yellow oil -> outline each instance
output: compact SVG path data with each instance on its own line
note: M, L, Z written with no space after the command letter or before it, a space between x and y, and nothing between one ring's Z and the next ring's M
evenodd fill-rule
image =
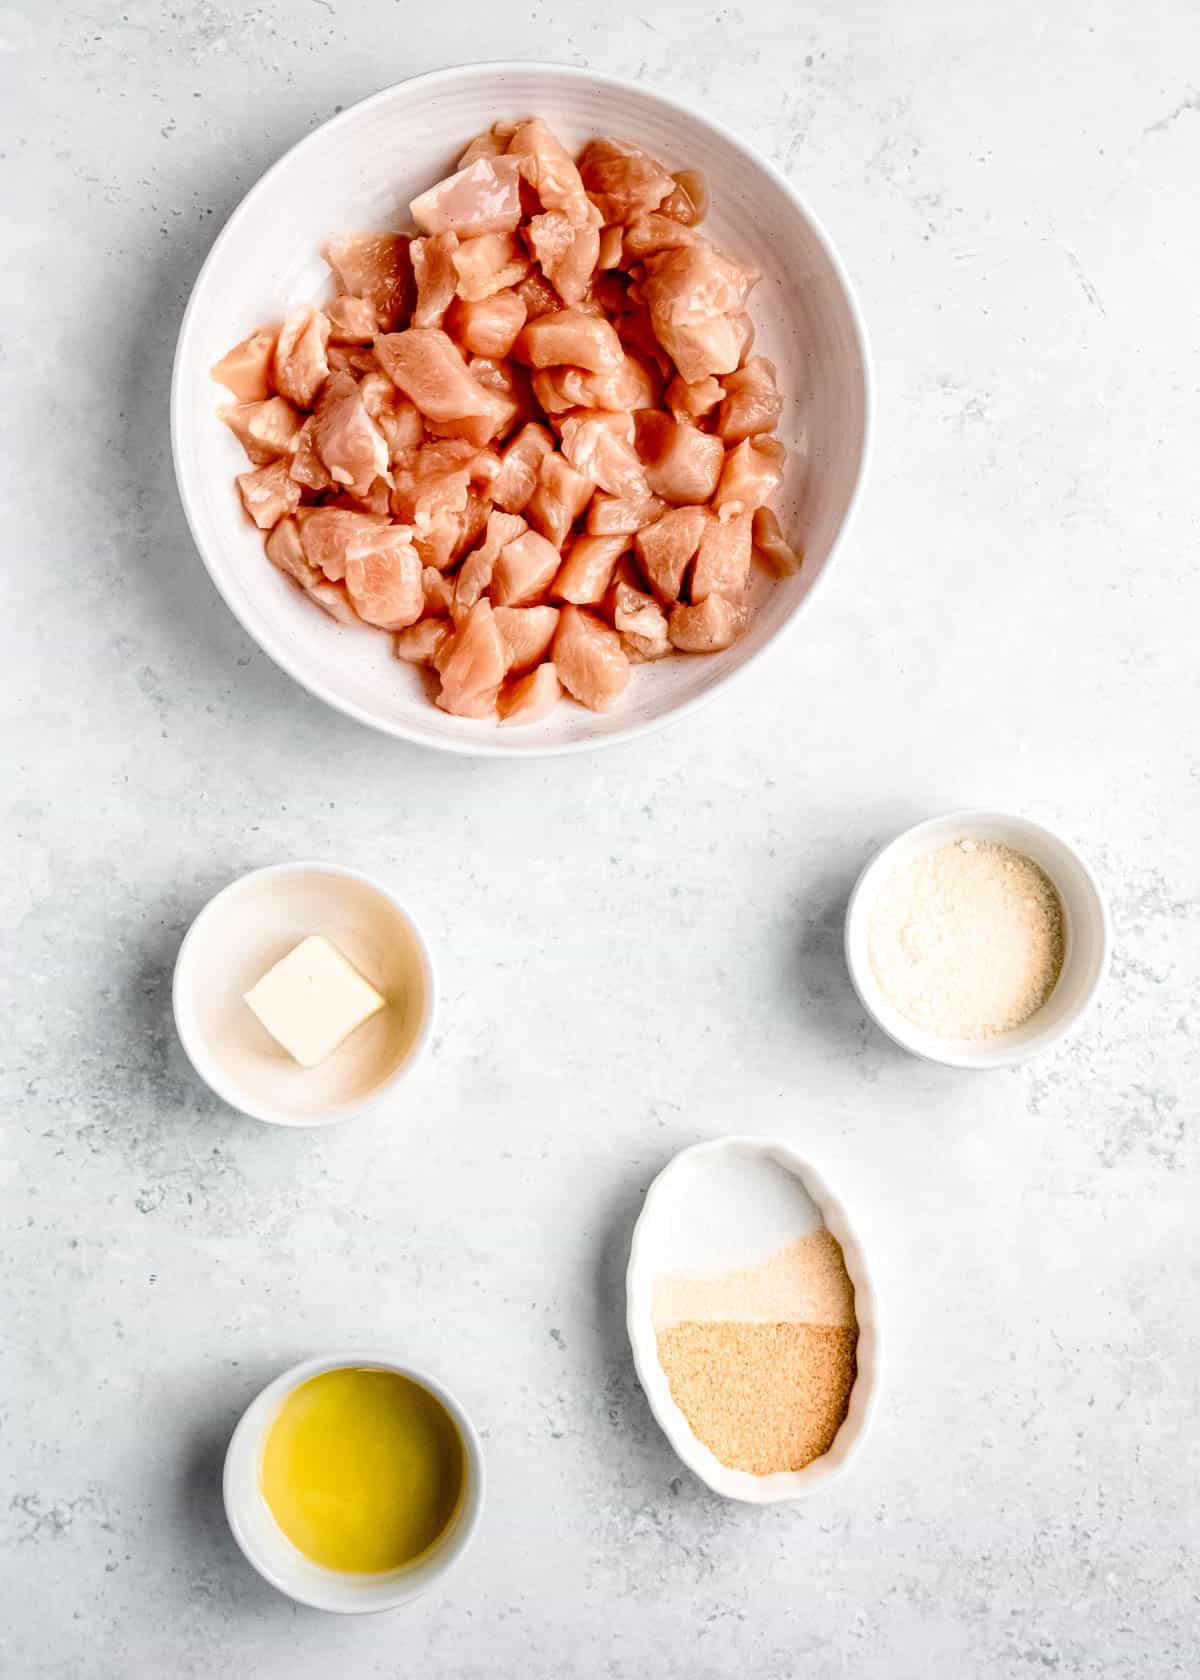
M416 1560L439 1538L456 1512L464 1485L464 1454L460 1436L448 1413L435 1397L407 1377L382 1369L345 1367L318 1374L295 1389L284 1402L267 1435L260 1466L260 1482L265 1499L283 1533L312 1562L334 1570L361 1573L390 1572Z

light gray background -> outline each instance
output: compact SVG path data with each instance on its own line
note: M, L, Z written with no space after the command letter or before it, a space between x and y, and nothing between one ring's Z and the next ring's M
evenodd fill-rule
M444 7L296 0L80 0L0 7L0 295L5 708L3 1377L0 1386L0 1669L6 1677L637 1677L1160 1675L1196 1673L1200 1029L1197 460L1200 14L1187 0L901 6L772 0L710 12L680 0L623 8L465 0ZM171 348L191 281L222 220L270 160L337 108L409 72L480 56L553 57L634 76L712 111L780 164L826 221L859 287L878 362L878 452L861 520L835 574L790 644L726 698L669 733L592 758L511 767L437 759L371 734L307 698L249 644L207 583L175 502L165 422ZM787 1133L827 1172L864 1228L886 1296L887 1399L855 1472L804 1507L755 1512L713 1499L674 1461L633 1380L621 1322L625 1244L646 1183L678 1146L735 1128ZM376 870L412 900L440 953L444 1005L435 1051L394 1112L319 1134L287 1134L238 1118L201 1090L172 1035L167 982L181 931L212 890L248 866L309 854ZM866 1026L842 972L840 915L868 850L908 820L976 799L1048 817L1079 837L1110 889L1118 945L1109 991L1077 1043L1021 1071L963 1076L908 1061ZM396 1617L349 1623L293 1608L245 1567L223 1528L217 1477L228 1430L256 1387L287 1362L346 1338L401 1347L455 1386L487 1435L491 1500L475 1550L442 1592Z

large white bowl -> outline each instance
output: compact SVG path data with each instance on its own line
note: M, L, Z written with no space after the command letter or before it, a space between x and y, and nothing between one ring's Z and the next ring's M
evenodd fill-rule
M353 717L396 736L459 753L526 756L584 749L629 738L683 715L751 664L800 613L829 567L858 495L867 456L870 400L865 333L849 284L831 244L796 192L776 170L719 125L644 87L581 69L539 64L477 64L431 73L386 89L325 123L293 148L252 189L221 232L196 282L177 344L172 394L172 443L180 494L198 549L220 593L243 626L272 658L310 691ZM509 728L446 716L432 707L418 672L395 661L386 634L335 625L265 561L261 537L241 511L233 477L246 466L240 447L216 414L226 397L208 370L229 347L263 323L327 292L328 276L320 251L330 236L349 231L406 227L408 200L449 170L468 138L495 121L532 113L543 116L572 148L601 133L642 144L672 167L695 166L707 173L714 204L709 227L718 242L760 266L763 277L751 299L759 350L775 360L787 402L780 433L792 456L777 506L785 529L806 553L800 576L762 588L762 600L748 634L720 656L673 658L639 671L612 712L596 715L565 701L541 724Z

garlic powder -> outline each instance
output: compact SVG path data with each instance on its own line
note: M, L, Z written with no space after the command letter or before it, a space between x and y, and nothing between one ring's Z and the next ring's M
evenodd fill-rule
M897 867L880 889L870 917L868 940L871 965L880 988L894 1008L912 1024L942 1038L989 1039L1017 1027L1043 1006L1053 990L1062 967L1064 947L1063 909L1057 891L1043 870L1025 855L998 843L964 839L915 855Z

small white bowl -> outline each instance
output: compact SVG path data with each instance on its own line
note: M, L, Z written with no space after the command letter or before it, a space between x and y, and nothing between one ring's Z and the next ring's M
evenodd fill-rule
M361 1114L378 1103L411 1071L429 1042L435 1011L435 976L430 952L413 917L386 888L359 872L332 864L296 863L265 867L239 878L216 895L197 916L181 944L174 971L173 1006L177 1032L192 1066L219 1097L245 1114L272 1124L296 1127L324 1126ZM303 1068L273 1039L244 1001L244 995L268 969L310 933L328 937L384 996L388 1005L315 1068Z
M480 1519L484 1494L483 1454L476 1431L456 1398L439 1381L399 1360L353 1351L312 1358L289 1369L262 1390L240 1419L227 1448L223 1477L224 1506L231 1531L242 1552L259 1574L279 1591L314 1609L343 1614L362 1614L394 1609L420 1596L449 1571L468 1547ZM270 1511L260 1485L259 1467L266 1435L288 1393L322 1372L347 1367L366 1367L399 1373L427 1391L443 1406L461 1437L465 1461L463 1493L450 1524L430 1549L409 1566L388 1573L359 1575L327 1569L310 1561L286 1538Z
M900 834L871 858L851 894L845 918L845 955L852 983L867 1014L898 1045L923 1059L966 1070L1014 1066L1065 1040L1079 1025L1103 984L1111 956L1111 929L1105 898L1091 869L1076 848L1052 829L1015 814L973 809L948 813L928 820ZM942 1038L909 1022L886 998L875 976L869 953L869 926L877 895L894 869L917 854L959 839L999 843L1027 856L1045 872L1059 893L1064 919L1064 957L1059 979L1046 1003L1018 1028L984 1041Z
M627 1276L627 1327L637 1375L654 1416L680 1460L718 1495L750 1503L766 1504L804 1499L845 1469L865 1439L877 1400L881 1375L880 1334L876 1294L862 1246L843 1205L813 1167L782 1139L729 1136L687 1148L674 1157L651 1184L633 1233ZM740 1270L818 1228L822 1222L840 1244L855 1296L857 1374L845 1419L829 1451L803 1469L760 1476L724 1465L696 1436L674 1399L658 1355L653 1313L654 1281L662 1272ZM796 1180L801 1193L791 1208L777 1181L785 1174Z
M201 558L231 611L269 656L317 697L377 729L442 751L512 758L588 750L639 735L691 711L744 670L800 618L831 566L858 500L868 455L870 396L866 335L850 284L831 242L794 187L778 170L710 118L644 86L583 68L518 62L473 64L433 72L385 89L327 121L292 148L255 185L220 232L197 280L180 331L173 377L170 432L179 492ZM660 155L669 169L698 168L711 184L713 238L763 271L749 304L757 329L755 350L775 360L786 405L779 433L790 454L777 505L783 528L805 551L799 575L764 585L752 624L731 648L706 658L674 657L640 667L613 710L597 714L565 701L538 724L516 728L449 716L431 703L419 671L394 659L390 636L364 628L340 626L309 602L264 558L262 536L244 516L233 479L247 463L217 411L229 397L209 377L212 365L245 335L303 303L325 299L330 285L320 250L331 237L350 231L407 227L409 200L449 171L468 139L498 120L537 113L574 149L595 135L616 135Z

